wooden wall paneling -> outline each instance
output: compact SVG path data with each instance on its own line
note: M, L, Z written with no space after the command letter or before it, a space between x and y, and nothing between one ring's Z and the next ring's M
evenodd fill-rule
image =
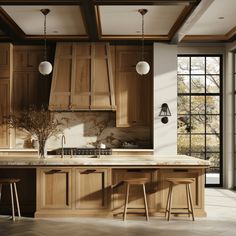
M0 78L10 78L10 70L11 58L11 54L12 46L9 44L5 43L1 43L0 46Z
M76 209L85 210L90 210L94 211L99 210L104 210L109 209L110 205L110 185L109 180L110 176L109 171L108 169L86 169L82 168L84 169L76 169L75 173L76 193L75 204L76 202Z

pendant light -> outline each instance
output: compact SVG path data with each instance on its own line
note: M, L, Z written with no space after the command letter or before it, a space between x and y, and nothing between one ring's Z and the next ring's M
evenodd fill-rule
M146 9L139 9L138 11L142 16L142 60L137 63L136 66L136 70L138 74L143 75L147 74L149 72L150 68L149 64L147 63L149 62L144 61L144 15L149 11Z
M46 18L47 14L51 11L48 9L42 9L40 10L44 16L44 61L43 61L40 63L38 68L40 73L43 75L47 75L51 73L52 71L52 66L50 62L48 61L47 60L47 55L46 38Z

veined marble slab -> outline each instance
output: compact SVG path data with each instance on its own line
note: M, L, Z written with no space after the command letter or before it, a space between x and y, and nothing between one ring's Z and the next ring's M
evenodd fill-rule
M33 157L29 157L5 156L0 155L0 166L26 166L30 167L41 166L98 166L157 166L176 166L180 167L189 166L198 166L205 167L209 166L209 161L204 160L197 158L184 155L162 155L154 156L156 155L140 156L135 157L133 156L116 156L112 155L96 157L97 156L75 156L71 158L67 157L62 158L53 156L42 159L38 158L37 156Z

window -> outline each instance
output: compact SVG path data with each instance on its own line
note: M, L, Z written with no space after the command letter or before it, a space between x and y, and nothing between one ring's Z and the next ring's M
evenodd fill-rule
M210 168L206 170L206 185L216 185L220 186L222 183L222 119L221 107L222 101L222 88L221 84L222 76L222 57L217 55L197 56L193 55L189 56L181 55L178 58L178 139L178 154L185 154L211 161L210 162Z

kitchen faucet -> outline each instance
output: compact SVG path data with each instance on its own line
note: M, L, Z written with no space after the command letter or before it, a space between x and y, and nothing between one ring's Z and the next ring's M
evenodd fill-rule
M66 144L66 142L65 135L62 135L61 140L61 158L65 157L64 156L64 144Z

